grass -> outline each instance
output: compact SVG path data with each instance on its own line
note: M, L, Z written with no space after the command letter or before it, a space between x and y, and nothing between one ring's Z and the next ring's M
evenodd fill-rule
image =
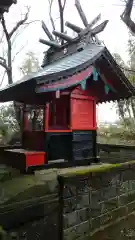
M135 146L135 140L129 140L117 138L109 137L98 136L97 139L98 143L105 144L111 144L122 145L131 146Z

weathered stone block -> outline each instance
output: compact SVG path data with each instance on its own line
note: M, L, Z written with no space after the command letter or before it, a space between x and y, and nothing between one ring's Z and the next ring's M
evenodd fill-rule
M129 197L128 192L124 194L123 194L118 197L119 201L118 199L119 205L119 206L123 206L127 204L128 204L129 200Z
M68 229L64 230L63 235L63 239L66 240L75 240L77 235L76 234L76 227L74 227L76 226L72 227Z
M78 183L80 184L77 184L77 188L76 189L77 193L75 194L80 195L84 193L85 193L85 194L89 192L91 188L90 184L91 184L90 178L86 177L85 179L80 179L82 180Z
M98 190L94 191L92 190L90 193L90 203L91 207L94 203L94 205L99 204L99 203L101 200L101 196L102 192L101 194L102 190Z
M66 229L73 226L77 224L77 211L72 211L74 212L71 212L63 216L64 217L63 221L64 220L63 224L64 226L63 225L64 229Z
M89 194L84 194L77 196L76 203L76 208L78 209L82 208L89 207L90 203L90 198Z
M135 201L132 202L127 205L127 212L130 213L134 212L135 210Z
M77 212L77 215L78 223L83 222L89 220L90 216L90 209L88 208L83 208L85 209L81 209L81 210Z
M101 216L100 217L100 222L101 226L108 224L111 222L112 222L112 216L110 212L109 212L107 213L106 213Z
M85 221L87 222L84 222L81 224L75 226L71 228L65 230L64 233L64 240L74 240L80 238L85 239L85 236L89 236L87 235L89 234L91 230L89 221Z
M132 190L130 191L135 190L135 180L129 180L130 190Z
M111 220L113 222L114 222L120 218L128 216L127 215L126 207L124 206L122 207L120 207L110 212Z
M108 200L117 196L117 189L116 185L112 185L111 187L102 188L102 199L101 197L102 201Z
M101 205L97 205L99 206L95 206L95 208L90 208L90 218L94 218L100 216L102 213ZM90 205L90 207L91 207L91 206Z
M110 199L112 200L104 201L102 204L102 213L104 213L115 209L118 208L118 198L116 197L114 198Z
M63 211L64 215L65 213L69 213L75 211L76 209L76 198L74 197L68 199L64 199L64 204Z
M101 226L100 217L101 216L91 219L91 225L92 231L98 230Z
M131 191L130 193L129 191L128 198L128 203L135 201L135 191Z
M87 221L85 222L84 222L77 226L76 227L77 238L82 237L83 239L83 236L85 240L85 236L87 236L90 232L91 230L90 223L91 222Z
M64 229L71 227L74 225L77 225L84 222L89 220L90 216L90 212L89 208L85 208L78 210L67 214L65 215L64 216Z

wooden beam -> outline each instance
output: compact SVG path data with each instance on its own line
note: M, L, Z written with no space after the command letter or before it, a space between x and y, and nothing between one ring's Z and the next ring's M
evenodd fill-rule
M65 24L67 27L71 29L77 33L80 33L83 29L79 27L78 26L71 23L67 21Z
M106 26L108 22L108 20L105 20L105 21L101 23L101 24L97 26L93 29L91 29L91 34L94 35L95 35L103 31Z
M92 36L93 34L93 36L103 31L106 26L108 22L108 20L106 20L99 25L92 29L89 27L89 26L80 32L79 35L80 36L86 35L87 33L91 33Z
M53 41L50 41L42 39L39 39L39 42L43 44L47 45L54 48L60 49L61 48L61 44L60 46L57 42Z
M88 22L86 17L84 13L79 0L75 0L75 5L79 14L84 25L86 28L88 26Z
M44 31L48 37L51 41L54 41L54 39L52 35L44 22L43 20L42 22L42 27Z
M53 34L57 37L61 38L61 39L66 41L69 42L73 42L74 40L74 39L67 35L63 33L57 31L53 31Z
M101 18L101 14L100 14L92 20L91 23L88 24L89 28L92 28Z

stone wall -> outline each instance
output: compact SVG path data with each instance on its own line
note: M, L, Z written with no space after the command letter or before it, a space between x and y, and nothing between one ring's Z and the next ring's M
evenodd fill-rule
M121 240L129 239L131 232L134 236L135 220L135 161L124 164L104 164L92 166L71 168L60 170L52 182L52 175L47 176L47 171L42 171L43 189L45 186L46 178L51 181L49 186L49 192L46 193L45 196L32 198L21 202L21 196L18 202L4 206L0 206L0 235L5 234L7 238L0 238L3 239L23 239L34 240L38 239L71 240L86 240L90 238L94 240L111 239ZM4 232L1 232L1 226Z
M59 226L58 222L59 216L59 202L58 195L54 194L56 195L42 197L24 202L24 201L19 203L8 205L4 207L0 207L0 239L5 240L18 239L25 240L50 239L59 240Z
M93 240L98 232L106 232L106 229L111 228L113 235L114 233L113 229L120 224L118 223L125 221L135 210L135 163L129 163L131 164L122 165L118 164L113 166L111 165L102 170L90 171L86 173L74 173L74 175L60 176L59 180L62 187L61 203L63 207L63 231L60 239L69 240L76 240L74 239L82 240L89 239L90 236ZM120 239L120 235L122 230L119 229L119 238L118 236L118 232L115 238ZM113 238L107 235L104 239L114 239L114 235ZM99 239L99 237L95 239Z

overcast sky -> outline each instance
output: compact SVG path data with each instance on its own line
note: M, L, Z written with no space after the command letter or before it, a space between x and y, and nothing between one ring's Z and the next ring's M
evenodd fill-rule
M25 6L31 6L31 10L29 18L29 21L33 20L37 20L37 22L32 23L17 39L14 45L14 54L24 45L26 46L16 58L14 65L14 81L21 77L19 67L27 51L31 51L35 52L42 62L43 54L45 50L45 46L38 42L39 38L47 38L41 27L40 21L44 20L51 29L51 25L49 21L48 6L48 0L18 0L18 4L11 7L9 12L6 17L8 24L8 28L11 29L14 25L20 18L20 13L25 13ZM129 60L128 59L127 48L128 34L128 30L124 24L120 19L120 15L124 9L124 1L120 0L96 0L92 1L84 0L80 0L82 6L89 22L97 15L100 13L102 17L101 20L109 20L109 22L103 33L101 33L99 37L103 40L105 44L112 53L116 52L120 54L125 61ZM79 16L74 5L74 0L67 0L67 4L65 10L65 21L67 20L76 24L80 26L83 26ZM112 110L112 105L108 104L104 107L104 103L99 109L98 115L98 119L102 121L112 121L116 120L116 111L114 107ZM57 6L58 5L54 3L58 0L54 0L54 2L52 14L56 24L58 31L59 29L59 15ZM7 84L6 80L3 85Z

